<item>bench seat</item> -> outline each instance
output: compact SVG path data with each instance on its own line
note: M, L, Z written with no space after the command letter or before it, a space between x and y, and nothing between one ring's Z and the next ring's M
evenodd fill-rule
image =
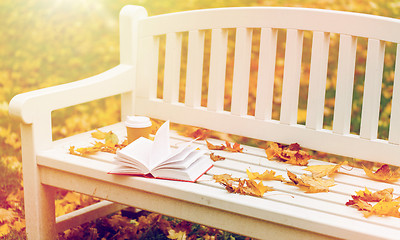
M299 239L310 239L314 237L326 238L335 237L350 239L389 239L400 235L400 219L392 217L382 217L372 216L365 219L362 213L351 207L344 205L356 191L362 190L366 187L371 190L380 190L391 187L398 193L400 189L399 183L391 184L368 179L363 170L358 168L342 169L334 176L336 185L330 188L330 192L312 193L305 193L297 187L277 181L264 181L264 185L273 187L275 191L268 192L262 198L228 193L223 187L212 179L213 174L231 173L234 177L246 178L246 169L253 171L262 172L267 169L276 171L277 175L281 175L287 178L286 169L298 175L305 173L304 167L290 165L280 162L267 160L264 149L247 146L243 146L243 153L233 153L222 151L215 151L219 155L226 157L226 160L215 162L215 166L199 179L197 183L192 183L106 174L114 167L113 160L114 154L106 153L99 153L85 157L68 154L68 150L71 145L79 147L88 145L93 139L88 132L53 142L53 148L38 153L37 162L40 170L41 182L60 188L71 189L75 191L143 209L147 209L201 224L214 226L232 232L237 232L256 238L283 237L290 238L294 232ZM127 135L123 122L101 129L105 131L113 131L122 139ZM171 146L190 139L172 132ZM312 158L308 165L331 164ZM208 149L204 141L195 141L200 149ZM60 177L59 171L71 176L66 180ZM223 143L219 140L208 139L215 144ZM244 218L247 225L242 225ZM78 184L84 180L85 184ZM124 193L125 199L120 193Z

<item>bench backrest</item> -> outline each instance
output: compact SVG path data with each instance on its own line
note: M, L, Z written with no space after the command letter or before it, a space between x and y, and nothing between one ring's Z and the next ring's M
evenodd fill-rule
M399 54L395 59L389 59L394 72L394 82L390 116L390 127L387 139L378 139L378 127L385 54L385 45L389 44L400 52L400 20L362 14L315 9L262 7L250 8L227 8L184 12L148 17L144 9L127 5L121 12L121 62L134 64L136 68L136 85L134 101L122 103L127 107L133 107L135 114L187 124L258 139L288 144L296 142L303 147L360 159L400 165L400 72ZM356 52L358 46L357 41L365 41L367 45L361 116L359 133L351 133L353 96L357 58L361 58ZM337 56L337 69L330 78L335 77L334 103L332 126L324 127L324 118L328 64L331 54ZM301 79L304 62L303 45L308 44L303 40L305 34L312 37L309 65L309 79ZM305 123L298 123L299 97L306 90L306 109L300 110L305 117ZM330 47L332 37L338 38L339 46L336 53ZM272 115L274 106L279 104L278 117ZM135 12L134 20L127 20L130 12ZM257 90L249 94L249 87ZM284 57L279 49L283 47Z

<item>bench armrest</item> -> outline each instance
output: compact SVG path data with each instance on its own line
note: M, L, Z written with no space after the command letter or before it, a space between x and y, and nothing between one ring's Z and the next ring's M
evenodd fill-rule
M24 124L32 124L34 120L34 113L46 111L51 111L103 98L131 91L133 90L134 82L134 69L132 65L121 64L113 68L100 74L81 80L69 83L41 89L16 95L11 101L9 107L10 115L21 119Z

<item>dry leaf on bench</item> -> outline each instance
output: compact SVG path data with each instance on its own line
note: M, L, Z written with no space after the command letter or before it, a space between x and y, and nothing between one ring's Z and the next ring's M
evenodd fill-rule
M347 161L342 162L342 163L334 165L316 165L310 166L304 169L304 170L309 171L311 172L313 177L321 177L328 176L337 172L340 167L348 163Z
M400 177L400 168L395 171L392 171L389 166L390 165L384 164L375 172L373 172L370 170L363 166L364 172L365 170L366 175L373 179L381 181L389 182L393 182L397 181Z
M246 172L250 180L272 180L285 181L285 180L282 175L276 175L275 176L276 172L272 170L267 170L262 174L261 174L257 172L252 172L247 169Z
M226 147L223 145L219 145L219 146L211 144L211 143L206 140L207 146L209 150L224 150Z
M231 152L243 152L243 148L240 147L240 144L236 143L235 143L232 145L227 141L225 142L226 146L225 150Z
M213 153L211 153L210 156L211 160L215 161L213 162L225 160L225 157L220 156Z
M366 218L372 215L385 216L390 216L399 218L400 216L399 207L400 209L400 203L399 198L393 199L393 189L389 188L374 192L370 192L366 187L365 190L356 192L357 195L351 195L352 199L347 202L345 206L352 206L356 207L360 212L361 210ZM378 202L374 205L370 204L372 202Z
M296 185L304 189L306 193L329 192L329 187L330 187L335 185L333 179L326 179L309 176L304 174L300 177L298 177L293 173L288 170L287 169L287 173L290 180Z
M277 157L285 162L290 164L304 166L308 164L308 160L312 157L309 154L302 150L301 151L300 145L296 143L290 144L290 145L286 147L280 144L276 143L272 143L265 151L267 155L267 158L270 160L275 157Z
M229 174L223 174L219 175L214 175L213 178L216 182L222 184L228 192L232 193L236 193L244 195L249 195L253 196L262 197L263 196L265 192L274 190L273 188L263 185L263 183L261 180L258 184L257 182L253 180L249 180L245 179L243 180L239 178L234 178Z

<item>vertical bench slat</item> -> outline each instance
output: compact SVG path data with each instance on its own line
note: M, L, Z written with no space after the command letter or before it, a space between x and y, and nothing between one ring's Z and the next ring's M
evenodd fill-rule
M138 60L137 76L137 80L141 83L136 85L139 89L135 93L143 97L153 99L157 97L158 70L159 56L159 37L154 36L150 37L142 38L139 43L139 50L138 48L140 62Z
M163 98L166 102L171 103L177 102L179 97L179 85L181 57L182 39L182 33L168 33L166 36L166 43L165 62L164 79Z
M246 28L237 28L236 33L235 51L234 64L233 76L232 97L232 105L231 110L232 114L237 115L247 115L247 114L249 87L250 68L251 58L252 36L252 29Z
M395 69L394 82L393 86L392 103L390 121L389 133L388 140L391 143L396 144L400 144L400 44L397 44L396 56Z
M256 97L255 118L257 119L266 120L270 120L272 114L273 92L274 87L275 67L276 60L277 40L277 29L267 28L262 28L261 31L260 39L259 62L258 66L257 89Z
M326 85L327 71L329 50L330 33L322 32L313 32L312 52L311 54L310 73L308 95L307 107L306 128L317 129L317 130L322 129L323 124L324 110L325 95Z
M361 117L360 133L360 137L368 139L377 139L380 104L383 73L384 59L385 45L384 41L373 39L369 39L368 42L365 78L362 110Z
M197 107L201 105L201 98L202 80L203 66L204 50L205 32L200 30L194 30L188 32L188 51L187 68L187 72L186 76L191 76L186 78L185 103L186 105L192 107Z
M228 37L228 33L227 29L213 29L211 39L210 65L209 74L209 86L208 90L207 106L208 110L213 111L223 111L224 103L225 78L226 72L227 45Z
M282 94L281 107L280 118L280 122L286 124L297 124L297 114L298 106L299 90L301 67L302 54L303 40L303 31L294 29L288 29L287 32L286 44L285 57L283 79Z
M352 100L354 80L355 60L356 56L356 52L357 38L353 36L345 35L340 35L339 50L338 62L335 104L333 122L333 132L340 134L348 134L350 131L350 125L352 105Z

